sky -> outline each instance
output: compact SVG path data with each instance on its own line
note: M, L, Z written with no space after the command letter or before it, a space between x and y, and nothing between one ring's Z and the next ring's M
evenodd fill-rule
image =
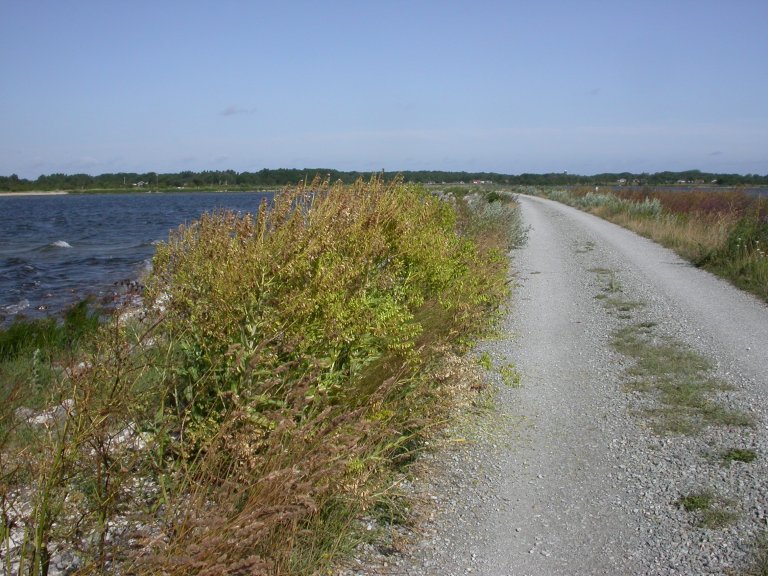
M594 174L698 169L709 172L768 175L768 0L467 0L251 0L0 0L0 175L33 178L50 173L161 172L216 170L256 171L265 168L329 168L366 171L432 170Z

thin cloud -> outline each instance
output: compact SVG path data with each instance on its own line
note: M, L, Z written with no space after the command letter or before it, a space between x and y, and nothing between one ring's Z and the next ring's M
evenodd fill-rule
M233 105L230 105L220 112L219 115L226 117L238 115L242 115L253 114L256 110L256 108L245 108Z
M720 156L724 153L723 152L718 150L719 151L714 151L710 153L710 156Z

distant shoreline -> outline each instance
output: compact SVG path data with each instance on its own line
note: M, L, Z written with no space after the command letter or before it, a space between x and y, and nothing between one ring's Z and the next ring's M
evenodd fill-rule
M0 192L0 196L32 196L63 195L70 194L66 191L21 191L19 192Z

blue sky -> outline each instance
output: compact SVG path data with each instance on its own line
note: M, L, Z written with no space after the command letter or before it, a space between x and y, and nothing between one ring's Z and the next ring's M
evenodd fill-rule
M55 172L98 174L108 172L325 167L346 170L461 170L512 173L688 170L768 174L768 0L438 1L340 1L0 0L0 174L31 178Z

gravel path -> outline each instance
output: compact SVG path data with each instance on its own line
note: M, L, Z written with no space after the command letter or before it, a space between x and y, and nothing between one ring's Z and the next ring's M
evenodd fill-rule
M671 252L614 225L568 207L538 198L520 197L525 222L531 227L528 244L513 255L518 283L504 336L481 346L498 368L514 363L521 378L519 387L504 386L496 370L500 390L495 411L478 429L476 438L465 448L435 451L423 458L431 473L411 488L430 504L431 515L399 553L387 547L347 570L345 574L481 575L680 574L743 574L753 557L755 540L768 528L768 307L680 259ZM716 374L734 388L715 397L720 405L748 412L757 423L751 428L710 427L695 436L658 436L642 412L649 407L649 396L627 392L622 384L633 361L615 352L610 343L618 328L640 322L653 322L657 333L683 342L716 365ZM711 493L732 518L718 529L701 528L698 515L678 505L681 497L703 489ZM616 314L597 298L606 279L597 270L611 270L624 299L644 303L627 314ZM719 454L733 447L755 451L756 461L725 464Z

